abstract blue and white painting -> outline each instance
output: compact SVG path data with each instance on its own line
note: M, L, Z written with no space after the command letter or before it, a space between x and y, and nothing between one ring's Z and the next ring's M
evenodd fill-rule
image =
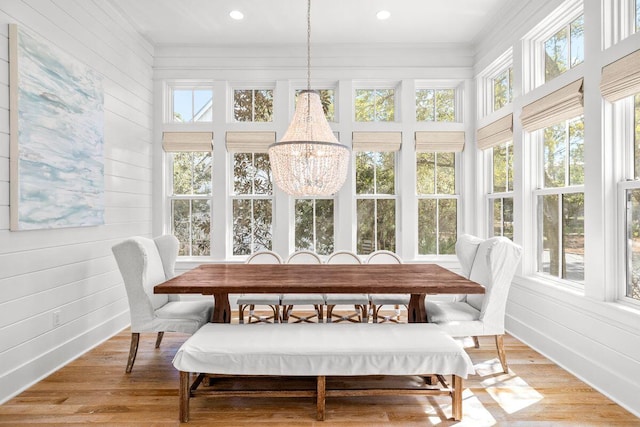
M99 225L104 223L104 96L101 75L39 36L12 25L10 32L15 53L11 57L11 95L17 99L17 115L12 115L12 155L17 153L17 163L12 156L12 166L17 169L17 174L12 172L12 230L25 230Z

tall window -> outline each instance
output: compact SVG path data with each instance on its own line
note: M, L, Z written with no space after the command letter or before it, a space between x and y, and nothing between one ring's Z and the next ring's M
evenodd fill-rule
M273 122L273 90L269 89L243 89L241 90L234 90L233 106L234 116L234 120L238 122Z
M584 58L584 17L581 15L566 26L562 28L552 36L544 42L544 49L545 59L544 63L545 69L545 81L548 81L583 62Z
M179 256L210 256L211 203L212 157L210 152L176 152L170 154L173 171L170 196L171 210L171 223L172 233L179 239Z
M513 143L510 141L491 148L492 178L491 191L488 197L492 223L490 229L493 236L503 236L513 239Z
M634 112L633 117L633 125L634 129L633 136L633 180L627 182L628 187L625 191L626 197L626 210L627 214L626 227L627 274L625 295L630 298L640 301L640 180L640 94L636 94L633 99Z
M297 199L295 202L295 250L310 250L322 255L330 255L334 250L334 199Z
M456 157L454 152L418 152L417 156L416 173L417 177L418 213L418 253L422 255L432 254L436 255L455 254L455 243L457 239L457 219L458 197L456 193Z
M387 122L395 120L395 89L357 89L355 92L355 121L360 122Z
M428 121L443 122L456 122L455 111L455 89L418 89L416 92L416 120L420 122Z
M492 80L493 111L496 111L503 107L512 101L513 83L513 71L512 67L509 67L496 75Z
M272 177L268 153L233 153L233 190L232 194L233 226L233 255L248 255L260 250L272 250Z
M636 32L640 32L640 0L636 0L635 3L635 30Z
M396 248L396 208L395 175L395 152L356 152L356 193L357 215L357 254L368 254L376 250L387 250L395 252Z
M175 87L171 89L171 95L172 113L170 121L179 123L212 122L212 89L187 88Z
M537 199L539 247L538 254L538 271L560 278L581 283L584 279L584 123L582 117L548 127L543 130L540 151L542 168L539 188L536 192Z

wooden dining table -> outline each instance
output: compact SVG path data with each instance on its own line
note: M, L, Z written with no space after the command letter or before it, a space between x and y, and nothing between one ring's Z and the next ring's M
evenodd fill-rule
M408 322L426 322L425 297L430 294L482 294L486 291L484 287L436 264L377 264L351 265L329 264L255 264L221 263L201 265L154 287L154 294L193 294L212 295L214 299L214 307L211 322L218 323L229 323L231 319L231 311L229 301L229 294L249 294L262 293L275 294L298 293L400 294L411 294L408 310Z

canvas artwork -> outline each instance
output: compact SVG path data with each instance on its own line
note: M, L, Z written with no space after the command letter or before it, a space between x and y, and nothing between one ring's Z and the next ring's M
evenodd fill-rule
M27 230L99 225L104 223L104 98L101 75L40 37L15 25L10 25L10 80L11 102L10 116L11 132L11 177L11 230Z

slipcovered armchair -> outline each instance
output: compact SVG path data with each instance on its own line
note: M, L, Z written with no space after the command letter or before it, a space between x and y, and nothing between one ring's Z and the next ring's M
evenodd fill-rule
M485 294L469 294L454 302L426 302L427 322L439 324L446 332L455 337L473 336L476 347L479 347L477 336L495 336L499 359L504 372L508 373L508 368L503 344L505 309L510 286L521 256L521 248L505 237L495 237L485 240L469 235L463 235L458 238L456 245L456 253L461 265L463 275L486 287Z
M125 372L130 373L134 365L141 332L158 332L155 347L159 348L164 332L176 332L192 334L209 321L214 306L208 301L170 301L167 294L153 294L153 287L175 276L174 268L178 252L178 241L173 235L165 235L153 239L138 237L130 238L113 246L112 251L124 281L129 304L131 321L131 342L129 356Z

